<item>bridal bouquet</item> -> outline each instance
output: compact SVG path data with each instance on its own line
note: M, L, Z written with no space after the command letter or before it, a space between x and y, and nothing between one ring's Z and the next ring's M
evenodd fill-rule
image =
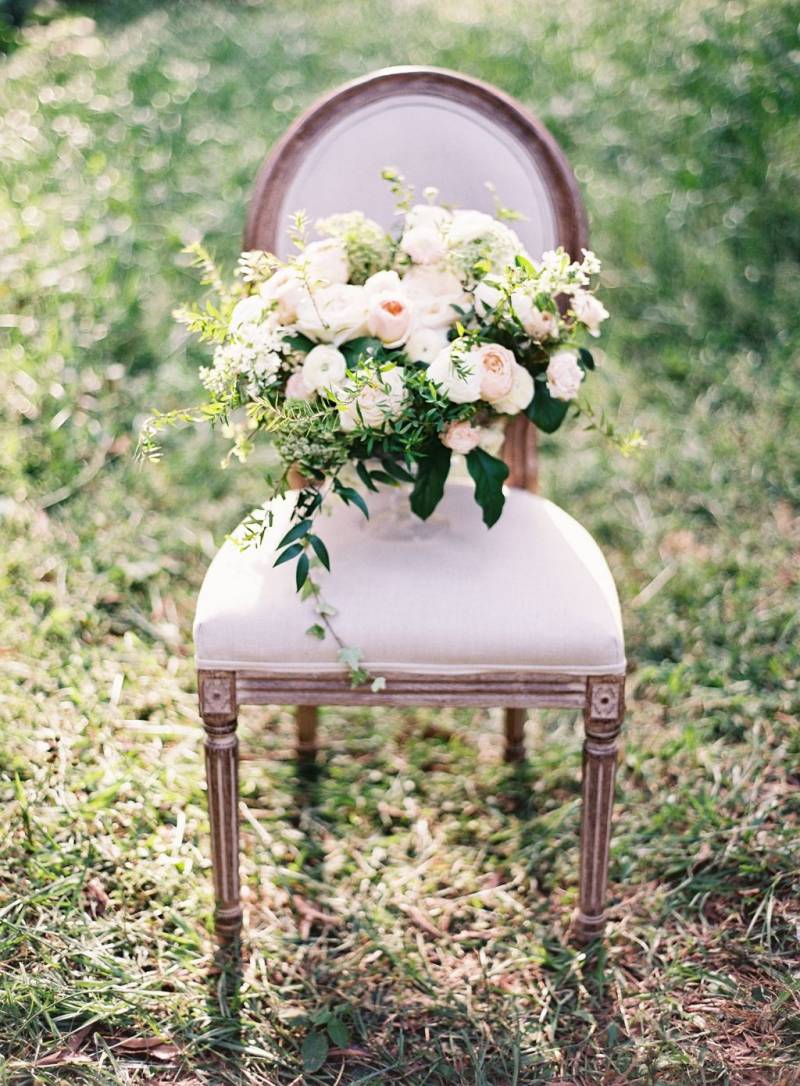
M284 262L264 251L242 253L234 286L226 286L203 249L195 250L216 298L177 315L195 334L215 344L211 364L199 372L209 400L200 409L157 415L150 422L144 445L154 451L153 432L162 426L200 418L225 423L233 437L233 453L244 460L260 431L269 432L281 469L268 480L268 499L298 489L291 529L279 543L276 563L295 561L297 588L304 589L315 558L329 569L329 555L313 524L324 502L335 497L368 513L368 493L380 487L409 483L410 507L421 519L430 516L442 496L453 452L464 456L487 527L501 516L508 469L499 457L506 421L521 413L537 428L551 434L562 424L571 406L594 419L581 391L595 361L582 340L596 336L608 314L593 288L601 264L589 250L574 262L561 248L532 260L509 222L514 215L499 208L495 216L472 210L453 210L438 202L436 190L426 189L423 203L416 203L397 173L385 172L398 198L398 229L391 234L356 210L316 221L317 240L309 240L305 214L296 215L290 232L296 255ZM270 522L269 501L245 521L243 537L252 541L262 536Z

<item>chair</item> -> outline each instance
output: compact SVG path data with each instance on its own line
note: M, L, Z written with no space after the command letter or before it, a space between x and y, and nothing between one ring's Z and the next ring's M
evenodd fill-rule
M362 648L374 673L387 677L386 690L352 689L330 643L309 638L289 565L273 568L273 544L285 529L291 510L290 498L275 502L275 522L263 548L241 551L226 543L211 564L198 601L195 635L200 711L204 722L217 933L223 943L239 935L242 916L239 887L237 710L240 705L279 704L296 706L299 752L315 752L318 705L392 705L505 706L506 759L522 758L525 710L532 707L582 708L585 727L583 767L579 905L572 925L575 939L583 943L602 934L618 735L624 712L624 646L617 593L603 557L588 533L562 510L537 495L536 430L521 416L509 426L503 452L510 469L507 506L498 524L487 532L468 488L452 482L433 520L404 535L393 530L392 494L370 495L372 517L368 523L352 508L338 507L322 532L332 552L333 571L325 580L325 595L341 609L337 620L347 641ZM394 201L379 173L384 166L397 165L418 191L432 183L452 203L493 211L493 197L484 184L491 179L501 200L527 217L515 226L533 257L561 243L574 257L586 243L585 215L573 175L552 135L518 103L486 84L450 72L420 67L383 70L340 88L311 107L275 146L262 169L249 210L243 247L287 254L286 225L293 210L304 208L312 218L355 207L390 226ZM480 583L480 594L463 590Z

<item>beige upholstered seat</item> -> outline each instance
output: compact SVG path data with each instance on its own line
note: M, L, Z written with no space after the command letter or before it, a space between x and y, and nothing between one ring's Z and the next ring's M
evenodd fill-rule
M510 489L502 518L490 531L483 525L469 485L451 483L437 512L426 524L407 514L407 495L391 490L369 495L371 519L335 500L331 516L322 519L318 530L330 549L333 572L320 575L325 598L337 608L336 629L347 644L360 647L374 668L468 674L471 670L514 669L578 675L623 673L625 661L619 606L613 580L600 550L585 530L565 512L540 496ZM229 541L211 564L199 600L194 631L199 669L269 670L339 669L334 641L320 641L304 633L316 620L312 601L301 602L295 591L293 564L274 567L275 543L288 530L292 500L274 502L275 521L263 545L242 551Z

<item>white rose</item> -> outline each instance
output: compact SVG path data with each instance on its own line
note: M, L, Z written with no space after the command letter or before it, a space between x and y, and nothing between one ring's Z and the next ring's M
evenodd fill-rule
M468 309L470 300L457 276L448 270L438 265L417 265L408 270L401 281L414 306L415 318L418 324L434 328L443 328L454 324L459 318L459 313L452 306L457 306L461 309Z
M447 332L443 329L419 326L412 331L405 345L405 353L412 362L432 363L435 358L448 344Z
M572 308L578 321L584 324L592 336L599 336L601 323L610 316L603 304L592 294L586 291L577 291L574 295L572 301Z
M464 245L483 237L495 227L495 221L490 215L473 210L456 210L453 215L453 219L448 232L448 241L451 246Z
M440 440L444 446L461 455L466 455L481 443L482 428L474 426L467 420L450 422L440 436Z
M323 388L333 388L343 381L346 374L346 361L344 355L335 347L325 344L320 344L312 349L307 355L302 366L302 379L307 389L313 392Z
M340 392L340 426L345 432L350 432L361 426L378 429L401 414L407 398L403 371L401 367L391 366L382 369L372 375L366 383L351 379L342 386Z
M276 270L271 277L260 285L259 292L265 303L274 304L276 313L280 321L285 324L289 324L295 321L297 313L297 306L306 292L304 284L294 268L286 266Z
M428 378L453 402L458 403L474 402L480 398L483 375L474 352L466 351L462 340L456 340L441 351L427 369ZM458 365L454 366L454 355Z
M307 277L311 284L345 284L349 277L349 264L345 245L340 239L332 237L314 242L306 246L296 259L297 266L305 268Z
M537 308L528 294L522 291L514 291L511 296L511 304L525 331L533 339L539 342L549 338L557 338L558 332L558 320L555 314L547 310L542 311Z
M259 295L249 295L238 302L232 312L229 323L230 331L235 334L244 334L246 339L250 331L250 326L257 324L263 316L265 309L265 303Z
M497 280L487 277L480 281L473 293L475 304L475 310L479 317L485 317L489 309L494 309L504 296Z
M412 310L407 296L400 290L389 290L370 295L367 322L367 328L370 334L379 338L388 348L400 347L408 337L412 323Z
M338 344L365 334L366 328L368 297L362 286L336 284L315 289L311 295L307 290L297 307L296 328L310 338L321 342Z
M447 255L447 247L440 230L435 227L423 226L421 225L406 229L400 241L400 247L411 259L416 264L426 265L438 263Z
M577 352L572 350L566 350L558 352L551 357L546 372L548 390L553 398L566 401L573 400L577 396L584 373L578 362Z
M424 205L415 205L405 213L405 229L409 230L421 227L433 229L440 229L452 220L452 213L446 209L437 205Z
M400 289L401 283L399 274L395 271L385 270L376 273L367 279L364 285L365 291L369 294L381 293L381 292Z
M503 414L514 415L528 407L534 396L534 384L532 376L527 369L519 364L515 364L511 389L506 396L494 402L494 409Z

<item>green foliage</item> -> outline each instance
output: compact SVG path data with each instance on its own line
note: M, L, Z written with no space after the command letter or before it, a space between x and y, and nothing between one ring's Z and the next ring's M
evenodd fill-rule
M475 484L475 497L482 510L483 521L489 528L500 518L505 500L503 492L503 485L510 471L503 461L492 456L480 447L475 447L466 457L468 470Z
M570 402L554 398L550 393L547 384L544 380L536 380L534 396L525 412L532 422L543 432L548 434L557 431L566 417L570 407Z
M415 514L424 520L432 514L441 500L450 469L451 451L443 445L436 435L429 443L417 463L417 472L410 499L411 507Z

